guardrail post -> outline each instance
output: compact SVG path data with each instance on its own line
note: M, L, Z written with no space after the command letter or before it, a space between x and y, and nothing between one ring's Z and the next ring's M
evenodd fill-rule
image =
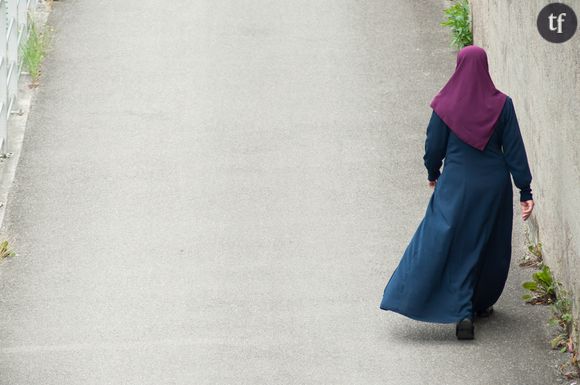
M8 27L7 36L7 55L8 73L7 77L8 99L8 103L7 116L9 117L17 92L18 68L18 26L17 17L18 15L17 10L18 0L7 0Z
M0 153L6 153L7 128L8 108L7 72L8 63L7 60L7 17L6 0L0 0L0 142Z

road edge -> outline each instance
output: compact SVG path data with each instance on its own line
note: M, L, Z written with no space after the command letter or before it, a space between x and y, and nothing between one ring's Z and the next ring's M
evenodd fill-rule
M23 72L19 75L17 96L12 111L8 111L9 117L7 123L6 157L0 160L2 169L0 172L0 230L2 230L10 193L16 176L17 168L22 151L28 119L32 110L33 105L38 93L38 87L30 87L31 81L31 76ZM51 1L39 1L34 13L34 21L37 27L45 33L48 29L48 18L52 10Z

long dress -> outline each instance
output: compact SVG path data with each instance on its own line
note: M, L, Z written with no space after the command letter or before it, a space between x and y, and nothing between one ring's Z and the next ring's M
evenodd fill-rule
M507 97L491 138L482 152L459 139L434 111L427 128L424 161L428 174L428 179L437 181L424 216L394 272L386 285L380 308L396 312L413 319L421 321L441 323L455 323L494 304L499 298L504 288L510 267L513 213L513 193L510 173L520 192L520 202L532 199L530 184L532 179L522 138L512 100Z

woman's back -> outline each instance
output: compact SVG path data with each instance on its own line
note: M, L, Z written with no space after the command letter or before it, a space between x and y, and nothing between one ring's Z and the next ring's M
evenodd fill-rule
M462 175L475 191L501 189L503 184L509 182L509 174L511 174L517 187L521 190L524 200L531 199L530 189L531 177L527 163L527 159L513 104L512 98L507 97L493 132L483 151L476 148L466 143L455 134L434 111L427 132L426 150L424 161L431 177L437 175L437 169L441 164L439 159L444 159L443 178L447 171L452 171L456 175Z

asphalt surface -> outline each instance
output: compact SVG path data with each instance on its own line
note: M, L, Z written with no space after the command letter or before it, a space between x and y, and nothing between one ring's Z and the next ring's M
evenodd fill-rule
M439 24L442 1L207 1L178 0L70 1L57 2L48 22L54 27L53 48L46 61L41 87L33 106L2 232L19 254L0 263L0 384L84 385L95 384L366 384L504 384L549 385L557 383L554 364L566 358L549 351L546 308L524 306L519 284L532 273L515 266L494 317L477 325L475 341L457 342L453 326L421 323L378 309L383 289L424 212L430 195L421 161L430 100L451 74L455 64L447 33ZM514 260L522 253L521 221L515 220Z

